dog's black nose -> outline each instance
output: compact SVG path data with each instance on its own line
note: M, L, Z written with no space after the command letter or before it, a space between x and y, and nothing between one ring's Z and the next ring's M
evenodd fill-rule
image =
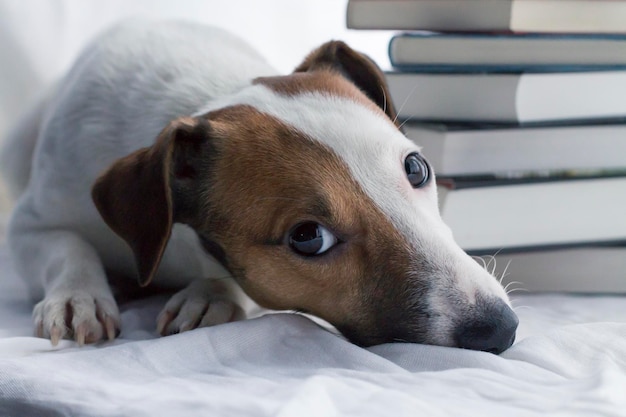
M461 324L457 329L455 335L456 342L459 347L469 349L489 352L496 354L502 353L512 345L515 339L515 334L519 321L517 317L510 307L504 301L499 300L492 302L481 303L482 305L477 308L476 314L471 321Z

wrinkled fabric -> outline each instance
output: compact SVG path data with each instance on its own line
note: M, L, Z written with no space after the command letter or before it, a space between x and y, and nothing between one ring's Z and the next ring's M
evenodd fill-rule
M626 297L587 297L560 295L518 297L513 302L527 307L517 309L521 321L518 342L501 356L467 350L412 344L389 344L362 349L327 331L304 316L282 313L157 339L154 329L155 318L167 297L157 296L121 305L123 331L118 340L80 348L73 342L64 340L54 349L48 340L32 337L31 308L24 286L7 265L6 248L0 249L0 416L170 416L174 415L197 416L482 416L626 416ZM613 322L598 322L602 317Z

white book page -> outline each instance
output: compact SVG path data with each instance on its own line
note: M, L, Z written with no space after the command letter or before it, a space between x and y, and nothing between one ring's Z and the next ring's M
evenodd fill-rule
M475 188L442 193L442 218L451 229L458 244L465 250L558 244L574 242L622 240L626 231L626 223L615 220L623 218L624 206L626 199L626 181L619 179L561 182L503 187L488 189Z
M626 25L626 3L612 0L595 0L591 1L573 0L514 0L512 5L510 26L512 31L529 32L535 31L540 32L590 32L601 33L624 32Z
M611 72L575 73L547 74L524 74L517 85L516 104L516 109L520 122L559 120L605 118L626 116L626 72L611 71Z

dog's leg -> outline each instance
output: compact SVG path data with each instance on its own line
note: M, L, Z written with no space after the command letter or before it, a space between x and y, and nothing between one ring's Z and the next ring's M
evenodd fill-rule
M233 293L228 283L223 280L207 279L198 279L182 290L177 293L169 300L157 319L157 330L162 335L168 335L182 332L196 328L210 326L243 319L245 315L241 307L234 300Z
M16 268L28 283L35 294L44 290L44 299L34 307L33 315L37 336L49 338L54 346L62 338L73 338L80 344L95 342L104 338L113 339L119 331L120 323L119 311L108 284L102 263L94 248L87 242L74 232L62 230L43 230L26 228L24 223L25 211L18 211L12 220L9 232L9 242Z

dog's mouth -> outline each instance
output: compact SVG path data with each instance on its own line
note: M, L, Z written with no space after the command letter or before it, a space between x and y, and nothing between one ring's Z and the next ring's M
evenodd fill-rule
M394 314L388 315L382 314L380 318L375 320L378 324L370 327L366 331L358 324L345 324L337 325L338 330L351 342L362 347L367 347L380 344L401 342L437 345L460 348L499 354L511 347L514 342L519 321L515 313L503 300L495 298L488 301L479 301L475 304L466 308L465 312L457 318L452 319L449 315L421 311L415 312L407 311L400 317Z

